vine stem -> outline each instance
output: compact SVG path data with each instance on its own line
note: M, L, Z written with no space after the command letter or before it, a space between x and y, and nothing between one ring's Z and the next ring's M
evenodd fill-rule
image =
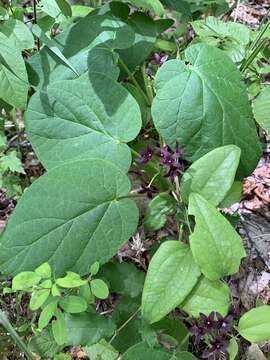
M137 314L138 314L141 309L141 307L139 307L123 324L117 329L116 329L114 334L110 340L109 343L110 345L116 337L121 331L123 329L127 326L129 322L133 320L134 316L135 318Z
M37 12L36 1L38 0L33 0L33 8L34 18L33 20L34 24L37 24ZM37 40L37 49L40 50L40 41L38 37Z
M148 105L151 105L148 98L145 93L142 89L141 87L132 73L127 66L123 60L119 57L118 62L119 60L119 63L128 75L130 79L131 79L133 83L144 98L146 101Z
M13 339L14 341L25 354L29 360L35 360L35 358L29 350L27 346L22 340L13 327L9 321L5 313L1 310L0 311L0 325L2 325L10 335Z

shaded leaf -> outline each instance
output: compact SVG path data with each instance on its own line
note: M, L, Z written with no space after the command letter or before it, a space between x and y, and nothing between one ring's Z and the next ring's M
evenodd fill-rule
M255 118L259 125L265 130L269 133L270 133L270 86L268 86L263 89L259 95L253 102L253 110Z
M74 315L66 314L65 318L66 318L68 330L68 334L66 342L66 345L79 346L91 345L97 343L100 339L104 338L111 336L114 332L115 326L112 320L100 315L85 312L85 313Z
M42 333L32 338L31 339L28 346L29 346L30 350L36 353L45 358L49 358L53 356L61 350L61 347L56 343L54 338L53 335L51 326L42 331Z
M97 344L94 344L85 348L84 349L88 356L93 360L115 360L117 359L119 354L105 339L101 339Z

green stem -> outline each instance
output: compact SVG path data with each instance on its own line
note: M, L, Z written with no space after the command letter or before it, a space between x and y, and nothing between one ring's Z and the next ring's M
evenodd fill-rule
M17 333L13 327L10 323L7 317L3 311L1 309L0 312L0 324L3 326L13 339L14 341L25 354L27 358L31 360L35 360L34 356L32 354L29 350L26 344L22 341L20 337Z
M114 334L110 340L109 343L110 345L116 337L128 324L138 313L141 309L141 307L139 307L123 324L117 329L116 329Z
M141 67L141 71L144 82L145 87L147 96L149 100L149 104L151 105L153 101L153 91L151 83L150 83L146 73L146 67L144 63Z
M127 74L128 74L129 77L138 90L144 98L146 100L147 104L151 105L151 103L149 103L149 100L145 93L142 89L141 87L132 73L122 59L119 56L119 63Z

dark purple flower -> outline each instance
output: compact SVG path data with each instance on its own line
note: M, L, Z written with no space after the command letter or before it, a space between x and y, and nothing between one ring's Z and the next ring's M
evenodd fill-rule
M191 325L192 325L189 329L190 332L194 340L195 345L198 345L203 338L204 334L205 336L205 330L196 322L198 321L191 321Z
M211 342L209 348L203 352L202 358L204 359L213 360L223 359L228 356L228 353L229 339L225 337L219 336L221 337L217 337L212 341Z
M149 146L146 147L148 148L140 150L140 157L136 159L137 162L141 164L145 164L152 159L152 158L154 154L154 149Z
M162 65L167 61L168 57L168 55L163 55L156 53L153 56L152 60L151 58L151 63L155 65Z
M217 313L216 312L217 322L217 329L221 334L225 334L232 333L234 329L233 322L233 316L231 315L229 315L224 318L221 314Z
M216 329L216 314L215 312L211 312L208 317L206 315L201 313L200 316L200 326L204 328L207 332L211 332Z
M182 148L177 144L174 152L170 151L168 146L166 146L161 149L156 149L155 154L160 157L160 164L164 167L165 171L165 176L170 178L173 179L183 173L183 165L179 160L183 153Z

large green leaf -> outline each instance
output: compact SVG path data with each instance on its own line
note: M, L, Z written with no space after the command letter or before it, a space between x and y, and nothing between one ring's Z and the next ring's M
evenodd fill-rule
M12 18L7 21L0 24L0 32L6 35L9 39L13 41L15 47L19 50L30 49L34 47L34 39L32 34L28 27L21 21Z
M161 67L157 74L156 80L157 92L152 108L153 119L158 132L162 135L166 143L173 147L177 141L185 147L185 157L193 162L208 152L222 145L235 144L242 149L239 174L244 175L249 174L256 166L261 154L261 148L252 117L252 113L245 86L242 80L240 72L230 59L225 56L221 50L204 44L196 44L188 48L185 53L187 65L184 61L176 60L170 61Z
M25 109L27 100L28 90L28 82L26 70L24 61L21 55L20 50L15 47L14 41L2 33L0 33L0 98L9 104L13 106L21 109Z
M48 169L74 159L98 158L111 160L124 170L129 168L131 161L130 150L125 143L134 139L140 130L141 122L140 109L135 100L124 87L113 80L100 74L93 73L89 78L86 74L78 79L55 82L47 88L47 93L41 92L34 95L31 99L25 116L27 128L30 140L39 158Z
M197 284L192 291L185 300L179 307L185 311L189 314L193 316L197 316L201 313L208 315L213 311L220 313L224 316L227 314L230 303L230 290L227 284L219 280L215 281L211 281L206 278L202 276Z
M56 276L68 270L73 270L81 274L88 273L89 265L97 261L103 263L109 260L133 233L136 229L138 218L138 211L134 202L126 197L130 189L130 183L127 177L117 168L107 161L97 160L84 161L77 161L55 168L34 182L21 198L1 239L0 246L0 267L2 272L15 274L25 269L34 269L40 264L48 261L54 270Z
M258 123L262 128L268 132L269 135L270 131L270 86L268 86L263 89L259 95L253 102L253 110L255 118Z
M266 305L256 308L252 309L243 315L240 319L238 327L238 330L241 336L242 336L246 339L251 342L255 342L268 341L270 338L270 306Z
M131 27L118 19L109 13L102 15L97 15L90 13L89 15L81 19L59 35L57 35L54 39L58 46L60 51L80 75L88 71L88 56L89 50L100 44L111 49L115 49L128 48L133 44L135 35ZM40 52L31 57L28 63L29 80L32 84L41 88L45 87L50 83L56 80L72 79L76 77L73 71L59 60L46 46Z
M86 313L78 314L74 315L66 314L66 319L68 331L66 345L79 346L91 345L97 342L104 337L108 337L114 334L115 326L112 320L98 314L84 312Z
M189 214L195 216L196 225L194 231L190 237L190 244L193 256L196 262L199 266L203 274L210 280L216 280L228 275L231 275L238 272L241 260L245 256L245 252L241 238L224 216L218 212L214 206L200 195L192 192L189 199Z
M195 285L200 275L200 270L194 261L189 247L177 241L167 241L161 245L155 254L150 263L144 286L142 298L142 315L151 323L158 321L161 319L183 301Z
M182 199L187 203L190 192L196 192L203 196L207 200L211 203L216 206L222 201L232 186L239 163L241 152L239 148L233 145L227 145L229 146L220 147L211 151L193 163L184 175L181 182L181 189Z

